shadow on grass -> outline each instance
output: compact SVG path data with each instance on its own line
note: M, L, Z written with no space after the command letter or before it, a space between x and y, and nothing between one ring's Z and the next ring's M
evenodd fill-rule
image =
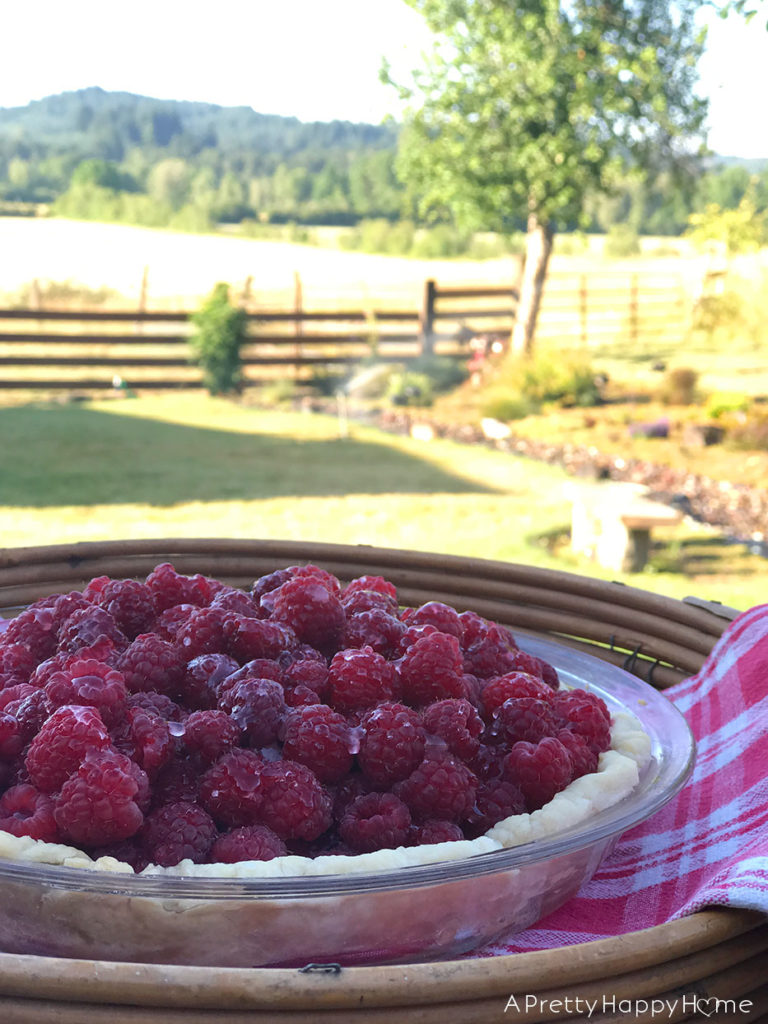
M299 440L282 436L211 429L106 413L81 406L23 406L0 409L0 506L44 506L134 503L169 505L182 502L261 499L274 497L401 493L499 493L493 489L453 474L384 443L346 439Z

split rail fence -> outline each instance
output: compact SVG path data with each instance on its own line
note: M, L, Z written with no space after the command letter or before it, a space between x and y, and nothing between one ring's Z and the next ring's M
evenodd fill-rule
M479 287L441 288L432 280L425 282L421 309L307 311L298 302L295 309L248 313L248 334L242 353L245 386L264 385L286 377L298 384L319 386L348 374L365 360L400 362L429 352L465 361L472 355L471 339L478 334L509 338L519 297L515 287ZM201 371L189 361L188 341L192 328L190 312L103 309L86 311L38 308L0 310L0 389L95 391L123 386L139 390L201 387ZM638 274L597 287L587 275L562 281L562 275L550 275L540 316L539 340L578 346L609 342L635 347L646 335L655 336L655 322L674 335L683 333L689 308L679 282L669 281L656 294L658 320L648 325L648 313L653 302Z

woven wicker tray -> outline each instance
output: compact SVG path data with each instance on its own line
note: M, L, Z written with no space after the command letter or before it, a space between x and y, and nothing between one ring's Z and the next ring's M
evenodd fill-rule
M541 1021L563 1019L608 1022L621 1018L620 1000L646 1000L649 1009L631 1015L640 1024L679 1021L768 1021L768 923L757 913L718 909L620 937L551 950L484 959L401 966L252 970L97 962L0 954L0 1020L5 1024L146 1024L162 1020L198 1024L260 1022L338 1022L475 1024L511 1020ZM0 606L7 613L46 594L78 588L95 575L144 577L159 561L171 561L181 572L201 572L243 586L277 566L310 561L329 569L343 581L365 573L385 575L395 583L404 604L440 599L460 609L468 608L533 635L552 638L610 661L662 689L696 672L733 614L702 602L680 602L629 587L566 573L486 560L370 547L248 540L161 539L6 549L0 553ZM589 1016L574 1012L578 999L599 1001ZM731 1003L715 1006L712 999L750 1002L734 1015ZM675 1002L675 1010L652 1008L651 999Z

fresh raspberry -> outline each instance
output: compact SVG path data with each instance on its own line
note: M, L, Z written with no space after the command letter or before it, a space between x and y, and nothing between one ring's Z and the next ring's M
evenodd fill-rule
M38 689L24 696L7 703L4 709L6 713L13 716L18 723L25 741L31 740L39 732L49 715L45 691ZM10 691L3 691L4 695Z
M311 578L320 581L330 593L338 597L341 595L341 584L337 577L328 571L314 564L310 564L300 565L289 567L292 573L292 578Z
M394 783L405 779L419 766L424 754L426 733L417 711L400 703L383 703L363 716L360 728L362 733L358 755L358 763L366 779L376 785L388 787Z
M140 634L148 631L155 617L155 605L152 593L146 585L131 579L109 581L95 598L95 602L111 614L120 630L131 640Z
M567 750L571 758L574 779L597 771L599 763L599 756L597 752L591 749L586 738L581 734L567 728L559 731L556 737Z
M199 801L219 825L227 827L255 824L259 822L259 813L262 802L262 773L266 763L253 751L237 749L224 755L206 771L199 785Z
M462 656L457 638L440 632L419 638L406 652L398 666L405 701L415 707L421 707L438 700L464 697Z
M283 684L286 689L293 689L299 687L304 687L313 691L323 700L328 696L329 667L323 662L315 660L302 659L293 662L285 668L282 679Z
M582 735L592 750L599 754L610 747L610 715L603 701L595 695L584 690L560 691L555 696L553 704L554 713L559 726Z
M43 792L52 792L60 788L66 780L80 765L87 753L103 751L110 746L110 736L97 709L80 706L65 706L55 710L44 723L29 747L25 762L31 781Z
M219 836L214 843L209 854L209 862L214 863L232 863L244 861L267 861L287 854L288 850L283 840L270 829L262 825L256 825L234 829Z
M284 690L285 701L288 708L295 708L324 703L318 693L306 686L300 684L294 687L288 688Z
M58 634L59 650L70 653L92 646L100 641L102 637L112 642L117 650L124 650L128 645L128 639L118 627L114 617L104 609L95 604L75 611L63 621Z
M261 577L254 581L251 590L251 596L255 603L259 604L262 598L266 595L272 593L276 590L284 583L292 578L293 574L292 569L286 568L274 571Z
M408 625L413 626L431 624L439 631L461 639L463 630L459 614L455 609L439 601L430 601L415 609L409 618Z
M128 694L123 675L105 664L91 659L79 659L71 662L67 669L51 675L44 688L48 713L66 705L77 705L94 707L98 710L103 721L108 727L120 720L126 712Z
M54 654L56 649L57 637L53 611L49 608L30 608L13 618L3 633L3 646L17 643L25 645L33 655L37 662L42 661Z
M355 851L361 853L394 848L403 845L406 841L411 823L411 816L407 806L394 793L372 793L355 798L349 805L339 824L339 834L342 840Z
M328 681L330 703L338 710L344 712L367 709L383 701L397 700L400 693L400 682L394 666L369 646L358 650L344 650L335 655L330 664Z
M221 681L218 687L218 701L222 699L228 690L232 688L242 681L256 679L270 679L283 685L284 670L276 660L270 659L253 659L244 665Z
M517 648L509 631L496 624L491 624L486 634L465 648L464 662L466 671L482 678L501 675L513 671L515 664L515 655Z
M556 669L546 661L521 650L514 653L514 670L528 673L540 678L553 690L557 690L559 686L559 678Z
M32 839L55 843L59 841L59 833L54 817L54 800L47 794L43 793L30 784L20 784L7 789L0 798L0 829L15 836L28 836Z
M154 691L174 697L180 693L186 672L186 660L181 651L172 643L151 633L138 635L133 641L120 655L117 661L117 668L124 676L126 688L131 692Z
M175 643L187 661L204 654L221 652L225 646L225 636L224 631L225 623L232 614L221 609L205 608L196 609L179 628L176 634ZM242 620L249 622L254 620Z
M211 586L202 575L188 576L178 574L170 563L162 563L153 570L146 579L146 584L152 594L158 613L162 612L177 605L186 604L202 607L209 605L211 597Z
M265 824L283 839L300 839L311 841L317 838L330 827L332 819L330 795L326 792L313 772L305 765L288 760L281 760L265 764L260 775L262 802L259 812L260 823Z
M346 620L343 642L345 648L360 648L368 645L384 657L391 658L400 652L401 641L406 631L405 624L392 614L380 608L374 608L349 615Z
M333 821L338 823L349 805L355 798L373 791L375 786L361 774L351 772L336 785L328 787L332 798L332 813Z
M491 623L472 610L468 610L459 614L459 620L461 627L461 635L460 637L462 649L466 650L478 641L482 639L486 636L491 625Z
M212 709L216 707L221 684L240 669L239 663L226 654L205 654L193 659L187 664L182 691L185 705L189 708L200 709Z
M127 839L138 831L145 819L140 806L148 793L148 783L143 772L125 756L114 751L90 749L77 770L64 784L55 802L54 817L62 838L78 846L99 846Z
M257 748L267 746L273 743L280 737L287 712L287 707L282 686L272 679L250 679L246 678L225 690L219 697L219 708L228 714L242 731L247 735L250 745Z
M37 660L28 647L24 644L16 642L0 644L0 690L12 686L27 682L37 666Z
M342 595L342 604L347 618L365 611L370 611L375 609L383 611L393 616L397 616L399 609L396 601L387 594L376 591L370 591L358 590L347 596Z
M147 774L151 778L173 758L175 749L175 745L170 726L166 720L141 707L133 707L128 710L124 722L113 734L113 741L117 749L131 757Z
M201 773L203 769L199 761L195 758L191 758L185 755L177 755L162 768L153 780L152 793L152 806L157 807L181 801L188 802L197 802L199 793Z
M478 712L468 700L455 698L436 702L426 707L422 713L422 721L427 732L442 739L450 752L465 762L475 757L480 745L480 737L485 726Z
M465 836L461 828L455 823L443 820L429 820L417 825L412 826L408 838L408 845L416 846L463 840Z
M546 804L570 783L572 776L572 763L569 753L560 741L553 737L546 737L535 744L521 742L515 743L505 759L503 778L518 785L524 797L527 811L531 812L540 808Z
M350 581L342 590L342 599L347 600L353 595L360 592L374 592L382 594L394 601L396 608L398 603L396 587L393 583L378 575L364 575Z
M436 627L430 624L426 624L413 626L407 626L405 622L401 620L401 626L405 627L399 639L397 654L404 655L416 642L424 637L438 633L439 631ZM413 609L406 609L406 611L413 612Z
M326 656L317 649L308 644L301 642L296 639L285 650L281 651L276 660L281 667L283 671L287 670L292 664L298 661L316 661L327 668L327 661ZM284 626L280 628L288 629Z
M16 717L5 712L0 712L0 761L11 762L22 752L25 740L22 728Z
M496 728L509 746L519 741L535 743L547 736L553 736L557 731L557 722L552 708L549 703L533 697L515 697L507 699L495 713Z
M522 792L516 783L499 778L479 783L477 789L475 805L467 820L466 826L468 834L473 838L482 835L499 822L511 816L524 813L527 807Z
M284 583L274 594L273 618L291 628L300 641L311 645L326 654L330 654L338 649L345 623L344 611L338 595L330 591L322 580L313 575L298 575Z
M14 702L22 700L41 689L31 683L20 683L0 690L0 711L5 710L8 705Z
M184 721L183 744L190 753L197 756L207 764L212 763L238 745L243 731L225 711L215 709L194 711Z
M481 695L482 684L478 677L465 672L462 676L462 682L466 697L474 707L481 709Z
M87 596L83 593L78 591L73 591L66 593L57 595L52 607L54 621L54 625L57 631L66 619L77 610L81 610L90 606L91 602Z
M255 659L275 660L285 650L291 647L295 640L294 632L284 624L250 618L234 613L227 613L228 617L224 627L224 638L227 651L242 664Z
M100 575L91 579L83 589L82 593L89 603L97 603L100 596L107 585L113 582L112 578L106 575Z
M152 631L159 637L165 640L174 641L179 630L188 620L191 615L198 610L198 606L186 603L168 608L158 615L153 624Z
M216 593L211 602L210 607L218 608L241 615L248 618L260 618L262 613L257 603L248 595L242 591L234 588L224 587Z
M168 696L154 691L140 691L129 695L127 703L129 708L141 708L168 722L181 722L185 717L185 711Z
M197 804L186 802L178 802L155 809L148 815L141 830L140 843L149 862L165 867L170 867L188 859L195 863L201 863L206 860L218 833L215 823L207 812Z
M449 755L426 758L407 779L396 784L393 790L407 805L415 821L434 819L462 822L470 815L474 806L477 786L477 779L465 765Z
M501 776L506 756L508 750L505 746L490 742L483 742L468 766L481 781L489 781ZM484 740L492 737L484 736Z
M297 707L287 715L283 744L283 757L303 764L310 768L322 783L337 782L349 773L353 762L353 751L356 747L348 722L341 714L322 704Z
M551 690L538 678L523 672L514 671L501 676L493 677L482 685L480 693L481 710L486 721L490 722L495 718L500 708L508 699L515 698L530 697L546 702L551 702L553 695Z

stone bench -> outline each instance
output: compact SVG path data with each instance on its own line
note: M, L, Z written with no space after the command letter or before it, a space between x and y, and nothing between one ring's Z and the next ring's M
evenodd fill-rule
M639 484L607 482L598 483L568 484L567 493L572 505L571 527L571 547L577 553L596 561L602 566L617 572L639 572L645 567L650 551L651 531L656 527L677 525L683 517L680 511L650 499L646 488Z

